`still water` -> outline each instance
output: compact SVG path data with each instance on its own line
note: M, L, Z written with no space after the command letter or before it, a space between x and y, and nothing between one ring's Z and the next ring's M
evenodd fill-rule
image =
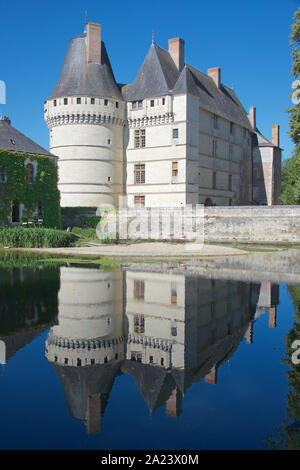
M292 363L291 343L300 336L299 323L300 287L273 284L267 281L250 283L209 276L191 274L183 268L181 273L143 271L128 267L122 270L105 271L93 266L56 265L47 267L42 264L31 267L17 266L0 267L0 362L5 363L0 366L0 449L267 449L272 447L299 448L299 366Z

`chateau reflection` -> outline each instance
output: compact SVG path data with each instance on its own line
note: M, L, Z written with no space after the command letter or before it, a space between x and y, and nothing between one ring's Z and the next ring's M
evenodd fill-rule
M100 432L101 422L115 378L122 374L131 374L151 413L165 404L168 416L177 417L182 413L182 398L187 389L203 379L210 384L217 384L218 368L233 355L244 337L250 345L253 341L253 325L264 312L269 311L269 327L276 327L276 306L278 302L278 287L269 283L251 284L185 275L130 271L116 272L106 272L88 268L62 267L60 273L60 290L58 296L58 324L51 328L46 344L46 356L54 368L61 382L70 413L73 417L86 423L88 433Z

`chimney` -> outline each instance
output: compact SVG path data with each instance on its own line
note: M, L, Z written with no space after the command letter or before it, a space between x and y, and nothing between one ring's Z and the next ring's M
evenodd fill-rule
M184 67L184 45L185 43L183 39L179 38L168 39L168 50L171 56L179 71L180 73Z
M217 87L220 88L221 82L221 70L219 67L215 67L207 70L207 74L213 79Z
M205 377L205 382L209 383L210 384L217 384L217 369L215 365L211 370Z
M166 413L167 415L172 417L176 417L176 418L180 416L182 409L181 410L182 400L182 395L180 391L176 388L175 388L166 402Z
M272 125L272 142L275 146L279 147L279 125Z
M276 326L277 315L276 312L276 306L274 307L270 307L269 310L269 328L275 328Z
M252 106L251 106L249 110L249 120L251 124L252 128L256 129L256 108Z
M100 433L101 429L100 427L101 415L101 402L100 395L90 395L88 396L87 405L87 434L91 434Z
M99 24L92 23L88 23L86 27L87 35L87 56L88 62L92 62L101 63L101 25Z

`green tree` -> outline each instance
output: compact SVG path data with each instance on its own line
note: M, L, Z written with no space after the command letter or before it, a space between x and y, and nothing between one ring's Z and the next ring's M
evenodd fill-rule
M294 154L283 163L282 174L282 185L281 200L283 204L300 204L300 47L300 8L298 8L294 15L295 22L291 25L290 42L292 50L291 54L293 59L292 72L295 78L295 84L296 86L291 96L295 102L293 106L287 110L290 116L289 121L289 125L290 129L289 134L295 145Z

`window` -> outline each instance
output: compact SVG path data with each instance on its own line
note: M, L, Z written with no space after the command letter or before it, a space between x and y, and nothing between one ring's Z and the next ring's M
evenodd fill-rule
M134 296L135 298L144 299L144 296L145 284L143 280L134 280Z
M77 104L81 104L81 98L77 98Z
M213 124L215 129L219 128L218 127L218 119L217 115L214 115L213 118Z
M65 358L64 360L64 364L67 365L68 363L68 358Z
M216 189L216 172L213 172L212 177L212 188L215 189Z
M162 101L162 105L165 105L165 98L163 98Z
M91 360L91 365L94 365L95 364L95 360L93 357Z
M229 160L232 160L233 148L233 147L230 143L229 145Z
M81 366L81 359L79 358L77 358L77 366Z
M149 358L149 363L153 363L153 356L150 355Z
M108 139L107 142L108 145L112 144L111 143L111 139Z
M172 283L171 286L171 303L173 304L177 304L177 288L176 284Z
M151 100L150 102L150 106L153 107L154 107L154 100Z
M139 207L144 206L145 206L145 196L134 196L134 205Z
M173 131L173 139L178 139L179 135L179 131L178 128L174 128Z
M146 140L145 129L140 129L142 130L135 130L135 148L142 148L146 146Z
M143 102L141 99L140 101L136 101L132 102L132 109L136 109L139 108L139 109L143 108Z
M164 358L161 358L161 366L165 365L164 364Z
M5 182L6 181L6 177L5 166L1 166L0 169L0 180L1 182Z
M230 190L231 192L232 188L232 176L230 173L228 176L228 190Z
M233 199L229 198L229 206L233 205L232 204L232 200Z
M115 360L118 360L118 353L115 353Z
M230 134L233 134L234 132L234 125L231 121L230 126Z
M112 177L108 176L108 182L111 182L111 178Z
M135 315L134 320L134 332L139 334L140 333L144 333L145 331L145 323L144 316L142 315Z
M116 108L119 108L119 102L116 102L115 104Z
M108 101L106 98L104 101L104 106L108 106Z
M34 177L34 168L32 164L30 163L26 165L26 179L27 183L33 183Z
M68 103L68 99L66 98L64 98L64 105L67 105Z
M91 104L95 104L95 98L91 98Z
M104 357L104 363L107 363L108 361L108 357L106 357L108 356Z
M214 138L213 140L213 147L212 154L215 158L217 154L217 142Z
M144 184L145 182L145 164L138 164L134 166L134 180L135 184Z
M172 183L176 183L178 178L178 162L172 162Z
M53 103L54 106L57 106L57 100L54 100Z

